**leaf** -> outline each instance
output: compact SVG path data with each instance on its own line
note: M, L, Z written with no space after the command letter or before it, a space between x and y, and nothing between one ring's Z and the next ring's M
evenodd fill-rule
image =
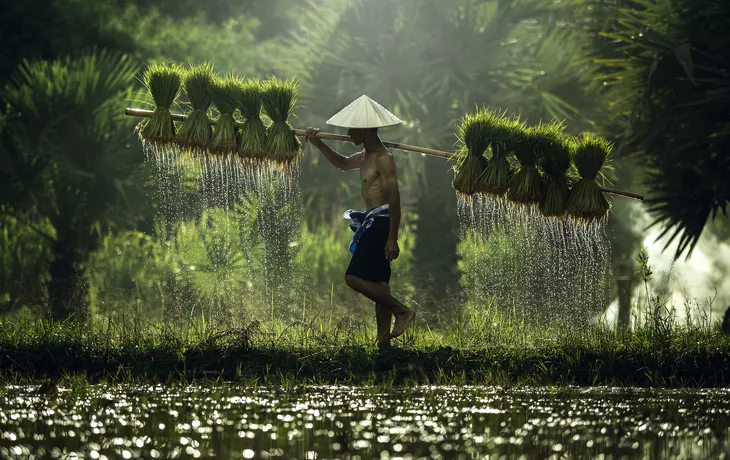
M694 73L695 75L693 60L692 61L691 48L689 42L685 41L680 44L675 48L674 53L678 60L681 64L685 71L688 77L694 82Z

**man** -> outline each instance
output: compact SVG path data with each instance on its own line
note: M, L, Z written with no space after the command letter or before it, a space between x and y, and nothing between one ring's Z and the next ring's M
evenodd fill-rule
M397 259L399 253L398 234L401 217L401 210L395 163L392 154L383 144L378 135L378 128L392 126L402 123L396 116L364 94L329 120L328 124L348 129L348 134L356 146L362 145L364 149L360 152L348 157L339 154L317 138L318 129L308 128L305 139L319 149L331 164L342 170L360 169L361 193L368 211L364 212L347 211L344 216L353 220L350 226L355 232L349 249L353 254L345 278L348 286L375 302L378 346L381 350L390 346L390 341L403 333L415 316L415 312L392 296L389 284L391 272L390 261ZM391 317L395 317L395 323L391 332Z

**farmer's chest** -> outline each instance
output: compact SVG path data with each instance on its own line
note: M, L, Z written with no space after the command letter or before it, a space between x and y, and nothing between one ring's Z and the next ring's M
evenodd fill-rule
M371 155L365 154L362 159L360 171L360 176L363 186L372 185L378 183L380 178L380 174L377 167L376 159L376 155Z

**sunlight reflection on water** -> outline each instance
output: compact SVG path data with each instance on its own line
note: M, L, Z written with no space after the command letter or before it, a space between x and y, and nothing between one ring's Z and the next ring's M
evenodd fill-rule
M36 386L3 386L0 402L0 455L4 458L166 458L405 458L482 458L489 454L505 454L515 458L726 458L730 420L730 391L721 391L617 389L605 388L554 390L536 387L511 390L494 387L419 387L407 389L383 389L364 387L245 387L226 385L176 387L159 386L93 386L77 390L61 389L49 395L39 393Z

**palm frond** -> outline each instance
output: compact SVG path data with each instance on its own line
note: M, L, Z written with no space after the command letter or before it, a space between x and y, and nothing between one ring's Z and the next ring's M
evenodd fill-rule
M730 3L720 0L707 0L700 9L692 0L643 0L633 9L622 10L617 31L605 35L619 43L623 59L596 60L606 69L605 76L613 98L614 115L628 118L629 123L622 139L624 146L634 151L648 173L645 182L649 190L647 203L655 219L654 224L663 228L662 234L669 242L678 241L676 256L691 254L699 239L707 222L724 209L730 199L727 177L730 177L730 163L726 160L730 155L730 113L727 109L730 103L730 39L723 23L730 14Z

